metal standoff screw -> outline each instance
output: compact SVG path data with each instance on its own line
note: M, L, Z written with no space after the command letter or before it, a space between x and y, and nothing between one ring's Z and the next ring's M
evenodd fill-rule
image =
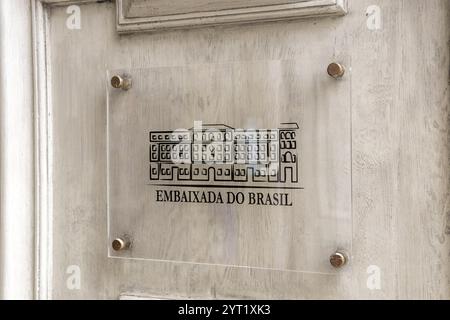
M130 241L126 239L122 238L117 238L113 240L112 245L113 250L117 251L121 251L129 248L130 246Z
M331 265L335 268L341 268L347 264L348 260L346 253L340 252L339 251L334 253L330 256L330 261Z
M328 67L327 71L330 76L336 79L342 78L344 76L345 72L345 67L342 65L338 63L332 62Z
M126 76L114 75L111 79L111 83L112 87L117 89L128 90L131 88L132 84L132 82L131 77Z

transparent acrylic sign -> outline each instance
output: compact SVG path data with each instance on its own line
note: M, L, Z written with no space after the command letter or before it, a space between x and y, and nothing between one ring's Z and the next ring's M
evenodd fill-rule
M164 261L309 272L334 273L328 258L337 250L351 251L351 167L350 82L348 75L341 80L333 79L326 74L327 58L316 64L306 64L303 60L237 62L108 71L108 209L109 241L120 238L131 242L130 247L120 251L109 250L109 257L146 259ZM113 88L109 81L116 74L131 82L131 88L127 90Z

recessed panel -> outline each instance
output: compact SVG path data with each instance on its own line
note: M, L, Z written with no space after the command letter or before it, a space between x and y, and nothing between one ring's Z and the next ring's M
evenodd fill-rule
M311 0L173 0L169 1L165 0L126 0L125 4L128 8L127 17L159 16L179 14L184 14L198 12L226 10L244 8L249 8L263 6L271 6L289 4L294 4Z

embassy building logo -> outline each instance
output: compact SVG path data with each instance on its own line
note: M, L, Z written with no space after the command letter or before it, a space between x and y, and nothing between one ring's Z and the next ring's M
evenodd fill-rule
M174 186L178 185L184 186L188 183L193 186L201 186L207 184L212 187L216 184L229 187L245 185L249 187L265 187L269 188L275 184L297 184L299 180L299 160L297 139L299 128L298 123L285 123L276 129L236 129L223 124L209 124L205 125L201 122L195 122L194 128L188 129L179 129L172 131L150 131L150 181L170 182Z

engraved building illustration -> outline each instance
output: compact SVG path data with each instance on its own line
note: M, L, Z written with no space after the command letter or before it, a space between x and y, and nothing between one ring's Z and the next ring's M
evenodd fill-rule
M211 181L228 182L259 182L298 183L298 174L297 133L299 126L295 123L287 123L276 129L241 130L224 125L203 125L200 129L192 128L186 131L150 131L150 180L207 182Z

